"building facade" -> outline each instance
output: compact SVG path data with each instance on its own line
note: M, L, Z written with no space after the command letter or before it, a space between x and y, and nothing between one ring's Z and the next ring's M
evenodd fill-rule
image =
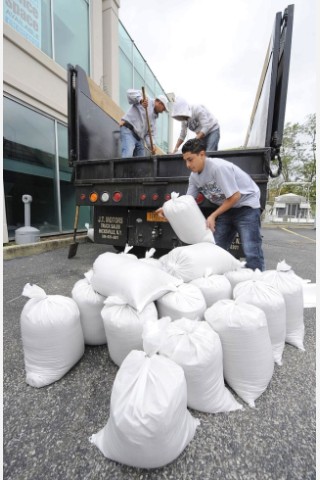
M124 111L128 108L126 93L127 88L140 88L144 85L149 96L154 97L165 92L119 19L120 0L74 0L70 3L63 0L3 0L3 154L4 240L13 239L15 230L24 225L24 207L21 195L28 194L32 196L31 211L31 225L39 229L41 236L70 232L73 227L75 200L70 168L68 164L67 99L67 64L80 65L100 88ZM167 154L169 138L169 119L167 114L162 114L159 118L158 146ZM91 220L91 209L80 209L79 228L84 228L85 223Z

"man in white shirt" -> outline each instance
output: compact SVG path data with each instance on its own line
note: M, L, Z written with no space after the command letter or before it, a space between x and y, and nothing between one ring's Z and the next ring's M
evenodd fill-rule
M205 140L206 150L209 151L215 151L218 149L218 145L220 138L220 128L217 119L211 114L207 108L202 105L189 105L186 100L178 96L173 103L172 112L172 118L182 122L180 134L173 152L176 153L186 137L188 129L196 133L196 138Z
M152 155L156 152L155 140L156 134L156 122L159 114L165 111L168 112L168 100L164 95L160 95L155 99L147 99L143 100L142 91L130 89L127 92L128 103L132 106L122 118L120 122L121 157L145 156L144 141L147 145L150 150L151 150L147 119L146 114L147 109L149 120L153 146Z

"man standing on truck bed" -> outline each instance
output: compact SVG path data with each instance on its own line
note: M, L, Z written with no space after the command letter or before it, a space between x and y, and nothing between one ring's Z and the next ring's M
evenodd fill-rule
M202 105L189 105L186 100L178 96L173 103L172 118L182 122L180 134L173 152L176 153L186 137L188 128L192 131L196 133L196 138L205 140L206 150L209 151L215 151L218 149L218 145L220 138L220 128L217 119L211 114L207 108Z
M153 148L152 155L156 152L154 137L156 136L156 121L159 114L165 111L168 112L168 100L164 95L160 95L155 99L142 98L142 91L130 89L127 92L128 101L131 106L127 112L122 118L120 122L121 157L141 156L145 156L144 140L146 141L148 148L151 149L148 129L147 114L149 118L151 133L153 142Z
M261 225L260 220L260 192L259 188L249 175L240 168L232 163L219 158L210 158L206 157L205 143L201 140L195 138L187 141L182 148L183 158L187 167L191 171L187 195L191 195L196 198L199 192L218 207L206 218L206 224L214 233L215 244L227 250L238 232L246 261L246 268L265 270L264 258L262 248L262 240L260 230ZM156 212L163 217L163 209L159 208Z

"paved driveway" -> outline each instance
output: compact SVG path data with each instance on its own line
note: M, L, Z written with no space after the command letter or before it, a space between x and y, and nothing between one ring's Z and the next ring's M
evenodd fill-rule
M74 284L92 265L95 258L107 248L89 243L79 245L77 257L67 260L68 246L47 253L4 261L4 383L3 387L4 405L4 480L125 480L305 480L315 479L315 337L316 309L305 309L305 352L289 345L284 346L283 367L276 366L269 388L256 402L256 408L252 409L237 397L244 407L242 411L214 415L191 411L201 422L191 443L173 463L163 468L150 471L132 468L107 460L87 438L106 424L109 413L109 400L114 379L118 369L109 358L107 346L86 347L84 355L78 364L59 381L40 390L26 385L19 320L21 311L27 299L20 296L26 282L39 284L48 294L60 294L70 296ZM298 275L315 281L315 230L307 229L292 230L264 228L264 250L268 269L275 268L277 262L284 259L292 266Z

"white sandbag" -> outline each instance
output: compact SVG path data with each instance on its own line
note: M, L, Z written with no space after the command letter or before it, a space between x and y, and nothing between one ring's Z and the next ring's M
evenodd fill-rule
M224 274L229 281L233 290L236 285L241 282L253 279L254 275L254 270L247 268L244 267L239 269L232 271L224 273Z
M72 297L77 304L80 312L80 319L84 337L85 344L90 345L99 345L106 344L107 340L101 314L102 309L106 298L94 290L91 283L93 273L92 269L84 274L85 278L76 282L71 293Z
M142 337L143 326L146 320L157 321L158 315L156 307L153 302L147 305L140 313L119 297L111 296L105 300L101 315L108 343L108 349L111 358L116 365L120 366L127 355L133 350L142 350L143 346Z
M187 408L187 388L184 373L181 367L166 357L156 354L149 356L146 352L134 350L124 360L116 376L111 393L110 415L106 425L96 434L92 435L90 441L95 444L106 457L123 464L140 468L156 468L163 467L177 458L192 439L200 422L191 415Z
M242 263L225 250L215 244L202 242L197 244L179 247L173 249L166 255L160 258L160 259L166 270L170 275L180 278L185 282L188 282L197 278L204 276L207 268L210 268L213 274L221 274L241 267Z
M146 305L157 299L172 289L179 281L168 273L148 264L131 257L127 254L118 254L107 252L98 256L93 265L93 270L92 285L95 290L106 297L111 296L119 296L136 309L141 312Z
M124 249L123 252L120 252L117 254L121 255L125 255L129 257L134 259L138 259L138 257L134 254L130 253L130 252L133 248L133 246L131 246L127 244L126 244Z
M265 314L262 310L255 306L226 299L217 302L205 312L205 319L213 329L219 334L222 344L224 377L229 386L251 407L255 407L255 401L267 388L274 372L274 363L271 343Z
M206 225L206 219L193 196L187 195L179 196L180 193L172 192L171 199L165 202L163 206L164 214L176 234L181 241L188 244L194 244L202 242L207 242L214 243L214 236L211 230Z
M204 311L206 310L206 303L203 295L200 289L195 285L183 283L176 287L174 291L169 292L165 294L156 301L156 306L158 311L159 317L169 316L173 320L183 317L193 320L199 320L203 318Z
M87 230L87 236L90 240L90 241L94 242L94 229L90 227L89 223L85 223L85 226Z
M303 296L304 308L316 308L316 294L317 290L316 283L303 283Z
M274 287L260 280L250 280L236 284L233 294L235 300L239 303L248 303L262 309L266 316L271 343L273 352L274 360L278 365L282 365L282 356L285 344L286 330L286 307L283 295Z
M303 316L304 312L303 286L301 281L301 277L297 276L289 265L284 261L277 263L277 270L267 270L261 273L261 280L271 285L282 293L286 306L286 342L304 351L304 347L303 343L304 339L304 320Z
M151 248L145 252L145 257L139 258L139 260L146 263L161 269L163 269L163 267L159 259L157 259L153 257L156 250L155 248Z
M206 269L204 276L198 278L191 281L190 284L196 285L201 291L205 299L207 307L208 308L212 305L219 300L224 299L232 299L232 288L230 283L228 279L225 275L213 274L211 273L211 269Z
M222 350L221 342L218 334L204 321L198 322L185 318L181 318L168 325L167 330L167 340L162 344L159 353L171 359L183 368L185 374L187 385L187 399L189 407L200 411L210 413L226 412L241 409L243 408L234 398L224 384Z
M21 294L29 298L22 311L20 321L26 373L26 382L33 387L40 387L48 385L62 378L80 359L84 352L84 339L80 319L80 314L77 304L73 299L59 295L46 295L45 291L36 285L26 284Z

